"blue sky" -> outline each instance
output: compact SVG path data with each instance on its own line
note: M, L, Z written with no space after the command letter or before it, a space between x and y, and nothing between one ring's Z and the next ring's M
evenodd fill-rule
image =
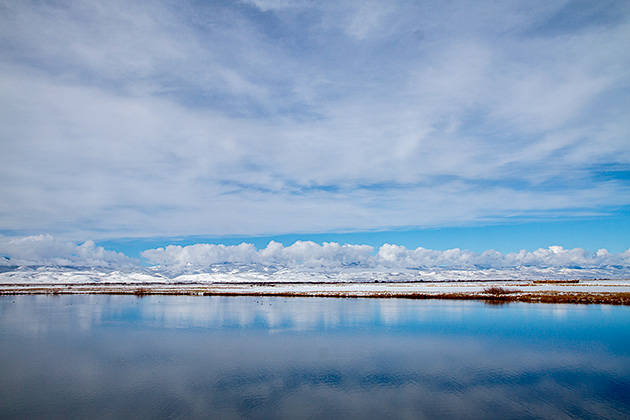
M259 249L265 248L271 240L289 246L297 241L332 242L343 244L363 244L372 246L376 252L383 244L396 244L411 249L422 247L435 250L464 249L479 253L491 249L504 253L517 252L523 249L532 250L558 245L568 249L579 248L595 251L603 248L613 253L619 253L629 250L626 232L630 232L630 219L626 216L612 216L580 220L563 220L472 226L351 232L319 233L300 233L260 236L203 236L136 238L119 238L97 241L98 245L121 252L132 258L141 258L141 251L171 245L188 246L199 243L237 245L244 242L252 244Z
M626 1L322 1L254 0L232 1L27 1L0 3L0 233L6 238L45 234L79 243L89 240L137 256L142 249L169 244L254 242L261 249L271 238L287 245L298 239L379 245L386 242L438 249L458 248L507 252L557 245L622 252L630 247L630 3Z

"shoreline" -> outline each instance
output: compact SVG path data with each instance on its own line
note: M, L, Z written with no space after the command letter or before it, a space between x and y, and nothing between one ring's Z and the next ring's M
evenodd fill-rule
M501 304L513 302L571 304L601 304L630 306L630 284L625 281L621 284L614 281L594 281L590 284L574 280L554 281L489 281L471 282L357 283L240 283L132 283L28 283L0 284L0 296L21 295L77 295L82 294L133 295L139 298L152 295L223 296L313 297L332 298L411 299L422 300L470 300L483 301L490 304Z

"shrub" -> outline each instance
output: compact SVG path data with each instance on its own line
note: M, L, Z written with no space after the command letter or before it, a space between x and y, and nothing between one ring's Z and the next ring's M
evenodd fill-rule
M483 292L487 294L498 295L502 295L509 294L517 292L517 290L510 289L499 286L490 286L483 289Z

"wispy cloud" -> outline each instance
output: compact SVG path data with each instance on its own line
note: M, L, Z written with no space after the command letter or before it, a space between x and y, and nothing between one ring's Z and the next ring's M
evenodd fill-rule
M365 229L405 226L438 226L514 216L591 214L630 204L628 179L598 176L603 168L630 165L629 121L630 9L627 2L535 2L526 8L519 2L296 2L254 0L206 4L157 2L5 2L0 8L0 194L0 230L7 232L54 232L73 237L140 236L203 234L248 234Z

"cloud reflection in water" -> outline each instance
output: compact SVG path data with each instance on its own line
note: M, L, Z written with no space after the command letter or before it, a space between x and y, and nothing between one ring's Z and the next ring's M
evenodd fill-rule
M0 383L0 417L87 417L286 418L496 418L541 417L550 418L591 417L622 418L630 412L630 352L627 348L630 311L618 307L512 304L496 308L475 302L296 298L151 296L140 299L130 296L90 296L20 296L0 298L0 368L3 372Z

